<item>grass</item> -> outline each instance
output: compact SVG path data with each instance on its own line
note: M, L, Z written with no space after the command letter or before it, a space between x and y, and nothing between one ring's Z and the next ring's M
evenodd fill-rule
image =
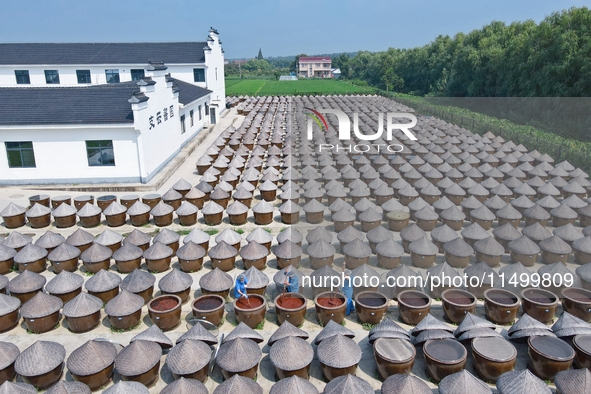
M141 227L147 228L152 226L151 223L148 222L143 225Z
M264 320L260 322L255 328L255 330L262 330L264 327L265 322Z
M233 231L235 231L237 233L242 235L243 233L244 235L244 230L242 229L233 229Z
M183 230L177 230L175 231L178 235L185 236L183 235L187 235L192 231L189 229L185 229Z
M235 95L257 95L261 96L274 95L322 94L340 94L363 93L375 93L375 88L354 85L350 82L331 79L303 79L295 81L259 80L239 80L231 79L226 81L226 95L230 96Z
M83 270L84 275L87 276L92 276L95 274L93 273L85 270L84 272Z
M369 331L374 328L377 324L366 323L362 323L362 328L367 331Z
M284 231L287 230L287 227L284 227L279 231L282 232Z
M110 331L114 333L122 333L131 331L135 329L141 325L141 319L139 322L127 329L118 329L112 326L110 327Z
M219 231L216 229L207 229L209 230L205 230L204 232L211 236L212 236L218 233Z
M273 232L272 231L270 228L266 227L264 228L263 229L263 230L269 233Z

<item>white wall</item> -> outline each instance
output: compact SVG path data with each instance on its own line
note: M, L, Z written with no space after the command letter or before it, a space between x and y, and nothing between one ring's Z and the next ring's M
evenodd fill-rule
M139 170L136 135L132 125L94 126L88 125L83 127L57 126L40 128L10 127L0 127L0 138L1 142L10 141L32 141L35 156L36 168L9 168L5 145L2 143L0 147L0 183L5 184L71 183L94 183L119 181L124 182L139 181ZM114 146L115 166L106 166L102 167L88 166L85 140L112 140Z
M212 101L217 102L219 106L216 111L218 122L220 114L225 110L225 91L224 68L224 56L218 35L211 31L209 35L214 41L208 41L208 44L212 51L205 51L206 67L206 74L207 88L213 91L212 97Z

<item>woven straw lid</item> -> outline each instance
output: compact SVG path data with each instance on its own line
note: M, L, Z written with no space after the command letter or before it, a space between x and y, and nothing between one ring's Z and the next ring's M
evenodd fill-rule
M261 386L252 379L235 374L231 378L226 380L216 387L212 394L263 394L263 390Z
M113 253L113 259L118 262L132 261L142 257L144 252L141 248L129 242L124 242L122 246Z
M26 212L28 210L27 209L11 202L11 203L0 212L0 216L5 217L3 218L10 217L20 215Z
M0 316L3 316L15 311L16 310L21 306L21 302L18 298L3 294L0 294Z
M416 223L413 223L400 231L400 235L401 239L405 241L412 242L422 238L426 236L426 232L419 227ZM389 217L393 213L388 213Z
M169 384L160 391L161 394L208 394L209 392L203 383L197 380L193 379L185 379L183 376Z
M158 217L165 216L172 213L174 209L171 205L167 204L163 201L160 201L155 207L151 209L150 214L155 217Z
M133 337L130 342L133 342L138 340L154 342L159 344L162 349L168 349L172 347L173 343L163 332L155 323L147 329Z
M37 392L36 388L29 384L17 382L5 381L0 387L0 394L36 394Z
M455 337L459 336L465 332L477 328L487 328L494 329L495 325L490 322L489 321L477 316L472 313L468 312L460 324L454 332Z
M244 323L241 322L227 335L224 338L223 343L229 342L233 340L238 338L249 339L257 343L262 343L264 340L262 336Z
M554 380L557 389L562 393L583 394L591 392L591 372L586 367L581 369L569 370L562 371L556 374Z
M80 250L76 247L68 244L64 242L51 251L48 256L49 260L58 262L65 261L78 258L81 254Z
M185 290L191 287L193 282L193 278L188 274L177 269L174 269L159 280L158 286L161 291L169 293L177 293Z
M427 384L420 379L410 374L396 374L388 377L383 383L381 387L381 394L397 394L401 393L408 394L432 394L432 391Z
M20 353L19 347L10 342L0 342L0 370L3 370L10 366L16 360Z
M93 235L88 232L84 230L79 228L66 239L66 243L76 247L93 243L95 239Z
M142 374L148 371L161 361L162 349L157 343L148 341L138 340L125 347L120 352L115 359L115 370L123 376L134 376Z
M345 222L354 221L356 217L354 213L352 212L351 212L350 208L344 207L343 207L334 213L333 213L331 217L333 221ZM317 200L313 200L311 201L315 201Z
M204 289L211 292L219 292L228 290L234 285L234 281L230 275L216 267L208 273L202 276L199 280L199 286Z
M301 207L297 204L291 200L287 200L286 202L281 205L278 209L280 213L287 214L293 214L297 213L301 211ZM314 201L316 200L311 200Z
M293 371L304 368L310 364L314 357L314 351L309 343L305 340L295 336L289 336L284 338L283 338L274 343L269 352L271 363L277 368L287 371Z
M353 278L358 277L363 278L367 278L371 281L372 278L377 278L379 281L380 275L376 271L367 264L363 264L358 267L353 270L352 269L351 276ZM367 279L362 279L365 280Z
M176 254L179 259L186 260L196 260L204 257L206 253L205 249L191 240L177 250Z
M190 190L192 187L192 185L187 181L183 178L182 178L176 182L172 187L174 190L179 191L183 191Z
M504 252L504 247L497 241L492 237L487 237L487 238L479 240L474 243L474 250L479 253L492 256L501 256Z
M320 240L324 240L325 242L330 243L332 242L333 238L332 234L329 232L323 227L317 227L307 233L306 240L309 244L312 244Z
M231 204L230 204L226 210L227 215L239 215L244 214L248 212L248 207L244 204L239 201L235 201ZM178 215L178 211L177 209L177 213ZM240 189L243 190L245 189Z
M284 338L292 336L300 338L305 340L309 337L308 333L295 326L285 319L284 321L268 340L268 345L271 346L276 342Z
M173 231L166 228L165 228L159 232L154 238L153 242L159 242L166 245L169 245L180 240L180 235Z
M394 258L401 257L404 253L404 248L397 242L392 238L390 238L381 242L376 245L376 253L382 256L390 258Z
M228 199L230 196L229 192L225 191L224 189L219 186L216 186L213 191L210 195L210 199L215 201L216 200L221 200Z
M131 216L135 216L144 214L149 213L151 209L150 206L138 200L128 209L127 213Z
M311 383L307 380L303 379L296 375L286 378L280 380L272 386L270 390L270 394L319 394L318 389Z
M46 231L35 243L35 245L46 249L55 248L65 242L65 238L61 234L57 234L50 231Z
M238 251L232 246L224 241L221 241L211 248L208 252L209 257L213 259L217 259L221 260L234 257L238 254Z
M92 375L101 371L110 366L114 361L117 355L117 349L113 344L107 341L103 341L89 340L72 352L68 358L66 364L69 371L75 375L84 376Z
M498 378L496 382L496 386L499 394L512 394L516 393L529 394L551 394L552 391L547 384L527 369L522 370L518 370L505 373Z
M242 258L248 260L256 260L261 259L265 257L269 254L268 249L264 246L255 241L251 241L245 246L241 248L240 252L239 252Z
M241 372L252 368L258 364L262 356L262 352L257 343L250 339L242 338L237 338L230 341L224 341L218 351L216 362L220 368L231 373Z
M3 241L2 244L7 247L15 249L22 248L26 245L32 242L32 237L20 233L16 231L12 231Z
M588 323L581 319L567 312L563 312L559 319L553 324L552 329L555 332L569 328L582 328L591 329Z
M551 253L558 254L568 254L572 252L571 246L566 242L556 235L554 235L544 240L540 241L538 245L541 250Z
M458 207L454 205L442 211L439 215L442 219L454 221L459 221L463 220L467 217L466 216Z
M243 273L248 281L248 287L254 289L259 289L263 288L267 286L269 282L269 277L261 271L256 268L255 266L251 266L251 267Z
M335 255L336 250L331 244L327 243L324 239L321 239L309 245L307 249L307 253L310 257L315 258L327 258Z
M470 225L462 230L461 233L462 236L469 239L474 239L478 240L483 239L490 236L491 235L476 222Z
M454 330L430 314L428 314L411 330L411 335L416 336L420 333L424 331L437 330L441 330L449 332L453 332Z
M34 319L48 316L58 311L62 308L63 304L62 300L59 298L42 292L38 292L20 308L21 315L25 318Z
M444 377L439 384L439 394L492 394L492 390L484 382L477 378L468 371L466 369L461 371Z
M492 285L497 282L500 278L496 271L495 271L485 262L483 261L470 266L469 266L464 269L464 273L467 278L477 277L480 278L481 284Z
M496 219L496 218L495 214L485 205L483 205L471 211L470 215L472 219L473 218L486 221L491 221Z
M302 255L302 248L298 245L288 240L278 245L274 249L274 253L278 258L287 259L291 259L299 257Z
M545 274L549 274L551 278L552 277L557 274L564 278L569 276L574 278L575 277L574 273L561 262L554 263L548 264L541 266L538 270L538 274L541 276Z
M46 258L48 253L47 254L47 250L43 248L30 243L29 243L14 256L14 262L18 264L24 264L29 263Z
M493 230L493 235L497 238L504 240L513 240L518 238L522 235L514 226L509 223L507 223L503 225L498 227Z
M18 356L15 363L15 369L18 374L27 377L42 375L51 371L63 363L66 353L64 346L56 342L50 341L36 341Z
M428 221L437 220L439 219L439 216L434 210L431 206L425 206L417 211L414 215L416 219Z
M391 239L393 239L393 236L391 232L383 226L379 226L373 229L372 229L367 232L367 240L376 244Z
M83 252L80 257L84 263L89 263L89 264L101 262L105 260L110 259L113 253L111 249L105 246L95 243L93 243L90 247Z
M148 289L154 285L156 278L154 275L149 272L139 269L135 269L123 279L121 283L121 289L126 290L133 293L138 293Z
M207 242L209 242L210 238L210 236L202 230L195 228L186 236L184 237L183 241L184 245L191 241L197 244L201 244Z
M483 205L480 201L473 196L471 196L468 198L463 200L460 204L463 208L474 209L475 209Z
M526 236L521 236L521 237L508 243L508 248L515 253L531 255L539 253L540 249L536 243L535 243Z
M325 387L323 394L373 394L374 390L371 385L364 380L358 377L353 375L348 374L346 375L340 376L330 381Z
M0 293L4 293L6 292L6 288L9 282L9 280L6 276L2 275L0 275Z
M120 234L109 229L105 229L95 240L95 243L97 243L104 246L108 246L118 244L123 240L123 236Z
M253 197L253 193L245 188L246 187L241 186L236 189L236 191L232 196L235 200L242 199L249 199ZM293 196L295 192L296 195L297 193L297 198L299 198L299 193L298 193L294 190L290 189L279 195L283 197L284 195ZM236 201L234 202L238 202L240 201Z
M309 213L316 213L323 212L327 208L322 203L315 199L311 199L307 204L305 204L303 208L304 212Z
M197 323L188 331L176 340L176 345L187 339L195 340L197 341L201 341L209 345L213 345L218 343L218 339L199 323Z
M273 206L267 202L263 200L262 200L253 207L252 210L255 213L261 213L259 214L269 213L273 212Z
M75 297L66 304L63 309L63 313L65 317L71 318L75 318L80 317L89 316L99 311L103 306L103 301L97 297L91 295L87 293L82 292Z
M90 388L85 384L80 382L72 381L66 381L60 380L53 386L44 393L49 394L90 394L91 392Z
M77 213L77 215L81 218L92 217L98 215L102 213L101 209L97 206L89 203L86 203Z
M170 201L177 200L182 198L182 194L177 191L173 188L172 188L162 195L162 200L165 201Z
M420 346L429 340L444 339L451 339L455 340L455 338L451 332L439 329L430 329L421 332L415 337L411 337L412 343L416 346Z
M224 211L224 208L220 205L215 202L215 201L209 201L204 207L201 212L205 215L209 215L218 214Z
M53 278L47 283L45 288L48 293L55 294L66 294L81 288L84 282L84 278L77 274L70 272L66 270L62 270L58 275Z
M311 279L312 279L312 283L316 283L314 278L320 278L316 280L321 280L323 283L325 277L329 283L330 282L330 278L335 277L340 277L339 273L333 269L332 269L330 265L325 265L320 268L313 271L310 275Z
M128 209L123 205L117 202L118 201L114 201L102 212L107 216L116 215L118 214L125 213Z
M102 269L95 274L89 279L85 282L85 286L86 290L97 293L102 292L108 291L118 287L121 282L121 277L115 273L107 270Z
M359 220L365 222L374 222L379 221L382 219L382 215L378 213L375 209L370 207L362 211L359 215Z
M337 238L341 243L347 244L357 239L363 241L365 238L364 234L352 226L349 226L345 228L345 229L338 233Z
M508 334L511 335L516 332L527 329L534 329L532 328L548 331L552 330L548 326L529 316L528 314L524 313L508 330Z
M158 241L154 240L154 242L147 250L143 252L144 259L149 260L156 260L168 258L172 256L174 252L172 248Z
M13 248L5 246L1 244L0 245L0 261L6 261L13 258L16 254L17 253Z
M149 394L149 390L141 383L133 381L124 381L122 380L117 383L104 391L103 394Z
M209 345L199 340L188 339L182 341L171 349L166 358L166 363L170 371L177 375L185 375L192 374L200 370L207 365L208 365L210 360L212 351Z
M453 256L460 257L468 257L474 255L474 249L465 241L461 238L457 238L455 239L444 243L443 248L445 252Z
M126 290L122 289L120 293L115 297L108 302L105 307L105 313L110 316L115 317L121 317L130 315L136 312L142 308L144 304L144 300L142 297L132 293Z
M435 228L431 232L431 237L434 241L439 242L445 243L459 237L458 233L449 226L445 224Z
M546 220L550 219L550 214L545 209L540 206L536 204L530 208L525 209L523 213L525 217L537 220Z
M434 255L439 252L439 248L425 236L410 243L409 247L408 247L411 252L421 255Z
M553 217L568 219L576 219L578 216L577 212L565 204L561 204L561 205L555 208L554 208L550 211L550 215Z
M38 203L35 203L26 213L26 217L29 218L34 218L41 217L47 215L51 213L51 209L45 206Z
M7 288L10 293L26 293L36 291L42 289L46 282L46 278L39 274L33 272L29 270L27 270L14 277L8 284Z
M318 359L323 364L333 368L346 368L358 364L362 356L362 352L358 344L353 340L343 335L338 334L322 340L319 344L317 350Z
M585 236L585 237L577 239L578 240L573 241L572 246L573 249L580 252L584 253L591 254L591 237L589 236Z
M372 253L371 248L360 240L355 238L354 240L346 244L343 249L343 253L347 256L360 259L369 257Z
M249 242L255 241L261 244L268 243L273 241L273 237L270 233L259 227L257 227L254 231L250 232L245 239Z
M559 236L563 240L567 242L573 242L584 237L582 231L578 229L570 223L566 224L553 230L553 234Z
M407 331L391 319L386 317L377 325L372 328L369 333L369 338L379 333L386 332L399 332L406 335L408 337L409 335Z

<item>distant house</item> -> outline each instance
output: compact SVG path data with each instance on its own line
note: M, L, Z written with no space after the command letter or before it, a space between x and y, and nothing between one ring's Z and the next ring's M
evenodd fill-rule
M338 68L334 68L336 69L332 69L331 71L333 75L333 76L335 79L339 79L341 76L341 70Z
M298 65L298 77L307 78L333 78L333 75L331 71L331 57L300 57Z

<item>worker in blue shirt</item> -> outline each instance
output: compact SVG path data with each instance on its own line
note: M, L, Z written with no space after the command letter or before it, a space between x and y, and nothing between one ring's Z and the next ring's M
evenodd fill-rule
M248 280L245 276L244 274L240 274L236 280L235 283L234 295L236 299L243 297L248 300L247 290L248 284Z
M351 312L355 310L353 300L353 289L351 275L351 270L346 269L346 264L344 261L342 267L343 277L343 281L341 289L342 293L345 295L347 304L346 315L350 315Z
M287 292L291 293L291 292L295 293L299 292L299 278L294 274L296 273L290 270L288 273L287 271L285 275L286 277L284 283L284 288Z

